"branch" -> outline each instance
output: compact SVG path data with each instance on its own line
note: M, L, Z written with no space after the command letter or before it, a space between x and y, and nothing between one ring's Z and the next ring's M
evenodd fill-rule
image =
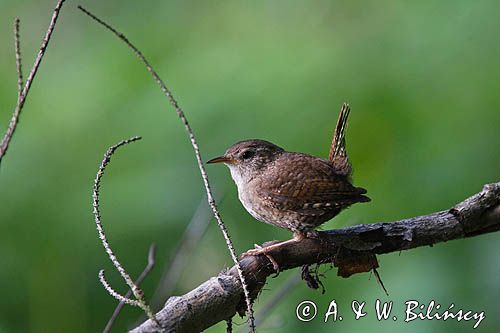
M303 265L332 263L338 268L338 276L347 277L353 274L370 271L378 266L376 255L401 251L423 246L430 246L437 243L500 231L500 183L484 185L481 192L465 200L449 210L442 211L426 215L388 223L363 224L341 229L319 232L318 238L308 238L295 242L289 242L272 250L268 253L275 259L281 270L296 268ZM234 266L228 271L212 278L188 293L180 297L171 297L166 303L163 309L155 315L166 331L185 332L199 332L241 311L242 301L242 289ZM265 283L267 277L274 273L273 265L265 255L245 257L240 261L245 277L249 285L251 296L255 298ZM136 333L154 332L156 327L148 320L130 332Z
M134 283L138 286L140 286L144 280L154 267L155 263L156 250L156 246L153 242L150 246L148 253L148 261L146 266L143 271ZM111 317L103 330L103 333L108 333L111 329L118 316L126 303L123 299L117 306L114 311ZM124 298L127 299L132 295L132 289L128 289L130 290L125 294Z
M16 19L14 25L14 32L16 60L16 65L18 76L18 98L15 109L6 132L0 144L0 164L8 148L13 135L16 129L19 119L21 113L32 84L47 48L56 24L60 11L65 0L59 0L55 8L47 31L44 37L39 51L25 84L24 89L21 89L23 81L21 66L21 61L19 43L20 43L19 32L19 19Z
M183 111L169 89L164 82L153 68L140 50L128 40L126 36L81 6L77 6L81 11L111 32L127 45L141 61L157 83L182 122L188 134L197 162L207 195L208 202L224 238L231 257L235 265L236 270L244 292L246 304L246 308L248 311L250 333L255 331L251 297L242 269L236 255L233 244L218 209L210 186L209 181L203 162L197 141L193 131Z
M98 276L101 283L108 293L113 297L118 300L122 303L137 307L139 307L140 306L139 301L131 299L125 296L123 296L114 290L106 279L104 275L104 271L102 268L99 272Z
M105 250L113 264L131 290L136 300L132 300L126 297L121 295L114 290L105 279L103 269L99 273L99 278L102 284L109 294L121 302L134 306L140 307L147 315L150 321L155 324L155 331L161 330L161 326L156 319L148 304L146 303L143 292L138 285L134 283L134 282L119 261L108 241L102 224L99 206L99 197L101 180L106 168L110 161L112 156L117 149L123 146L141 139L140 137L136 136L129 139L123 140L109 148L106 152L97 172L93 188L93 210L95 222L99 237Z

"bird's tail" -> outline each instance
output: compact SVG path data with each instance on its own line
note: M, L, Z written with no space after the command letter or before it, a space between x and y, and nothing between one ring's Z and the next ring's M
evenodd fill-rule
M345 133L347 126L348 117L350 112L350 106L345 102L342 106L337 123L334 133L329 154L329 159L339 172L347 176L351 176L352 169L351 165L348 159L346 148Z

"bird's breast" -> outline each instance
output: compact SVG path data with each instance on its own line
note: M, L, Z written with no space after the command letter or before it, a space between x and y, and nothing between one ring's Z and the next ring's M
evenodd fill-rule
M238 197L240 201L246 210L255 218L261 221L265 221L265 217L261 213L258 197L252 190L252 186L250 185L248 180L243 178L240 172L235 168L231 168L230 170L232 178L235 183L237 187L238 193Z

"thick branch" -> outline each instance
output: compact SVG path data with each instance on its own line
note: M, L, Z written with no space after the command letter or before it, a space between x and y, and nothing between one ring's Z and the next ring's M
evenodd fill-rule
M276 247L269 253L276 261L282 270L289 269L315 263L333 263L338 269L338 276L347 277L355 273L366 272L378 267L376 255L400 251L466 237L471 237L500 230L500 183L485 185L481 192L465 200L451 209L431 214L388 223L387 222L354 226L342 229L320 232L318 238L308 238ZM158 312L157 318L167 332L199 332L242 311L244 307L243 292L235 266L228 271L214 277L183 296L169 298L162 310ZM274 273L272 264L265 255L244 257L240 262L253 299L257 296L269 275ZM148 320L131 332L154 332L156 326Z

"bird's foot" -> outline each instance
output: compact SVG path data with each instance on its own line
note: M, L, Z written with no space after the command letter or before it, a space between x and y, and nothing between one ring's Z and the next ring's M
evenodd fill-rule
M271 262L276 273L274 277L278 276L279 272L280 272L280 268L277 262L268 252L268 251L272 250L274 245L263 247L257 244L254 244L255 249L251 249L247 251L241 255L242 258L248 256L255 256L262 255L266 256L269 261ZM282 243L277 243L280 244Z
M247 250L247 251L242 254L241 253L241 257L254 256L261 255L259 254L264 254L265 250L264 252L265 247L263 247L257 244L254 244L254 249Z
M287 244L299 242L304 239L308 237L308 234L303 232L294 232L294 236L292 239L275 243L274 244L262 247L262 246L255 244L255 248L247 251L240 256L243 258L249 256L265 255L272 264L276 274L279 274L280 268L276 260L268 253L279 248Z

